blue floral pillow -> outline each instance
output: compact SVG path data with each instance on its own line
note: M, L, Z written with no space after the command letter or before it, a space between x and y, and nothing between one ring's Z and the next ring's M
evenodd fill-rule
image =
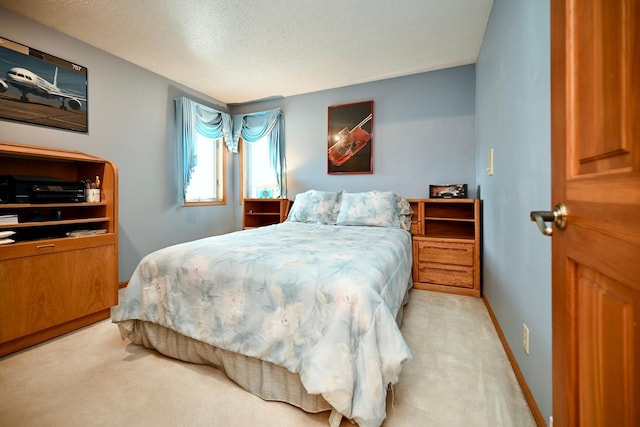
M406 199L399 196L397 201L396 208L400 223L401 228L406 229L404 230L410 231L411 227L411 220L413 213L410 204Z
M340 208L337 219L337 225L351 225L372 226L397 228L401 227L398 215L397 205L399 197L395 192L387 192L372 191L360 193L343 193Z
M316 223L332 225L336 224L337 217L340 206L342 191L336 192L310 190L303 193L297 194L290 212L287 221L309 223Z

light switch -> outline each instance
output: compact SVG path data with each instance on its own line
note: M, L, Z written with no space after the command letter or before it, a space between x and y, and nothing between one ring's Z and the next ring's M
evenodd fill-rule
M492 147L490 150L489 148L488 159L488 166L486 170L488 175L490 176L494 174L494 151Z

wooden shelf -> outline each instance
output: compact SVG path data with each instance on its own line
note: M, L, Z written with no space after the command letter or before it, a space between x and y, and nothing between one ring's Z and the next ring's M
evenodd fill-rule
M280 223L284 221L288 214L291 202L287 199L243 199L243 229L255 228Z
M90 218L78 218L66 220L38 221L17 223L18 224L0 224L0 229L9 229L30 228L45 227L66 225L81 224L89 224L94 223L107 222L111 219L107 217L92 217Z
M411 232L413 236L413 254L414 258L413 273L414 284L416 288L475 296L480 296L480 201L475 199L409 199L413 212Z
M6 203L0 204L0 209L6 210L15 209L23 209L27 208L36 209L44 207L51 208L78 207L88 207L107 206L107 202L75 202L73 203Z
M432 216L424 218L428 221L445 221L462 222L466 222L475 223L475 219L472 218L470 219L453 218L447 217L430 217Z
M0 230L11 230L16 232L11 238L17 242L0 246L0 356L10 353L109 317L110 307L117 304L118 288L118 214L117 204L118 182L117 169L111 161L76 151L7 143L0 143L0 169L3 175L45 176L72 182L101 177L101 201L96 203L80 202L30 203L0 203L0 215L14 214L18 216L18 224L0 224ZM98 229L106 231L97 235L77 237L66 237L66 232L82 229Z

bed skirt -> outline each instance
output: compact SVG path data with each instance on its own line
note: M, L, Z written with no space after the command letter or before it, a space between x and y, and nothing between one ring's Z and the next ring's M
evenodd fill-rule
M232 380L246 390L266 400L273 400L286 402L312 413L325 411L333 409L321 395L312 395L306 392L299 379L298 375L272 363L218 348L182 335L163 326L138 320L129 320L118 324L123 337L129 339L132 343L156 350L165 355L180 360L192 363L212 365L223 372Z
M233 381L247 391L268 401L281 401L298 407L307 412L314 413L334 410L331 406L321 395L308 393L300 381L299 375L270 362L221 349L185 336L163 326L139 320L128 320L117 323L122 337L129 339L132 343L156 350L166 356L191 363L211 365L223 372ZM411 283L396 317L396 321L401 327L404 309L408 301Z

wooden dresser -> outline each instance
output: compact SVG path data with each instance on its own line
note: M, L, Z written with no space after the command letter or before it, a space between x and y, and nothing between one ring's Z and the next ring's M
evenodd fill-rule
M243 230L253 228L280 223L286 219L292 202L288 199L257 199L249 198L243 200L243 205L242 226Z
M18 224L0 224L0 231L14 231L15 243L0 244L0 356L5 355L109 317L110 307L117 304L118 292L118 255L117 244L118 222L117 214L118 186L117 170L114 164L106 160L76 151L4 143L0 143L0 175L50 177L72 182L100 179L100 200L95 202L70 201L22 202L6 199L0 202L0 216L17 215ZM78 237L67 237L67 233L85 234Z
M479 297L481 293L480 278L480 201L476 199L409 199L413 212L411 232L413 236L413 272L414 288L446 292Z

